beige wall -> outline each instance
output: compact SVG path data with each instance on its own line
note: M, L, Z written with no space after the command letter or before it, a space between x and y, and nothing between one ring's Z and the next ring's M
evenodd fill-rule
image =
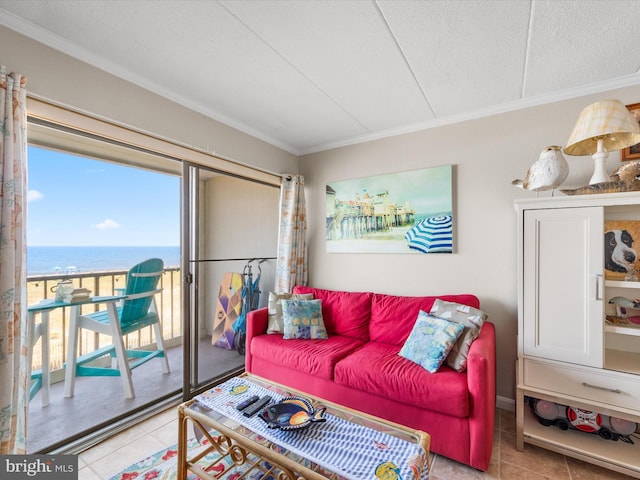
M296 173L298 157L204 116L85 63L81 62L4 27L0 26L0 45L4 46L0 61L10 71L15 71L27 76L27 89L30 95L125 126L201 150L208 152L273 173Z
M498 395L507 399L514 399L517 322L516 233L515 199L535 197L537 193L519 190L510 184L513 179L522 178L544 147L552 145L565 145L580 112L586 105L607 98L618 98L626 104L640 102L640 87L633 87L493 116L486 118L350 146L301 157L300 169L306 181L309 223L309 285L325 288L412 295L473 293L480 298L482 307L497 327ZM325 186L329 182L441 165L454 165L455 254L327 254L324 240ZM571 172L566 185L580 186L588 183L593 165L590 157L567 157ZM610 154L609 172L619 163L619 152ZM539 196L549 196L551 192L542 192Z

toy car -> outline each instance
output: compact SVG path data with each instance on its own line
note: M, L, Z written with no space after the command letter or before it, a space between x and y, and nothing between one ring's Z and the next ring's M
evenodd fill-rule
M588 433L596 434L605 440L622 441L629 443L633 443L630 435L634 433L638 427L637 423L626 420L552 402L545 400L528 397L527 400L529 405L539 422L546 427L554 425L561 430L573 429Z

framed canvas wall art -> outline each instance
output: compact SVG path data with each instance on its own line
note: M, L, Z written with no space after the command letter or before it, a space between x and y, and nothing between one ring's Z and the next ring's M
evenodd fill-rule
M327 253L453 253L454 221L452 206L452 165L396 173L332 182L326 185L326 237Z

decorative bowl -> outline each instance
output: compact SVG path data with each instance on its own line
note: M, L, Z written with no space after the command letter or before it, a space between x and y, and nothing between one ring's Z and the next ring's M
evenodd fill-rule
M315 422L323 422L327 420L323 416L326 408L315 409L308 400L298 397L286 397L280 402L266 407L261 411L259 415L267 424L268 428L278 428L282 430L297 430L306 428Z

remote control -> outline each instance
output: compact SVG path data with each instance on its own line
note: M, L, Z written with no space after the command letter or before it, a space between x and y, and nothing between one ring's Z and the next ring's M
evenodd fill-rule
M240 411L246 408L250 405L254 403L259 400L259 396L255 395L254 395L242 402L236 406L236 409Z
M254 403L245 409L244 408L243 414L247 417L251 417L271 402L271 396L263 396L258 402Z

